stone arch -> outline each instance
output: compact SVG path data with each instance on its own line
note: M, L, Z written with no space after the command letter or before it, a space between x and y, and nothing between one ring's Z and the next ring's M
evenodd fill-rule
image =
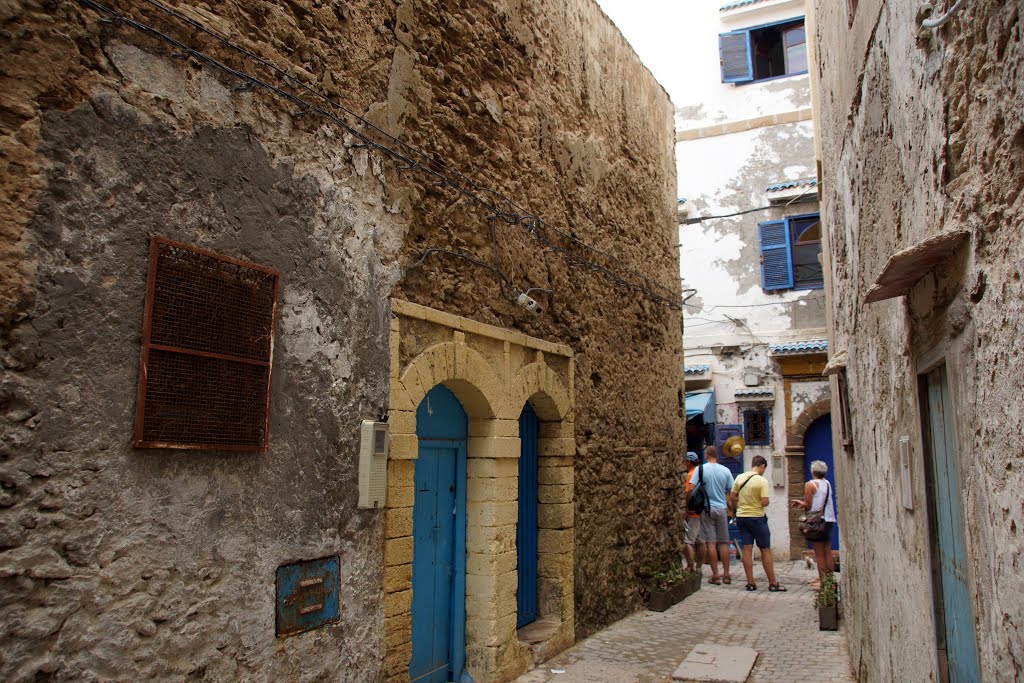
M542 361L536 361L521 368L513 382L502 408L502 416L506 419L517 419L526 401L531 400L540 420L544 422L554 422L564 420L568 415L571 405L568 392L554 371Z
M807 430L818 418L831 413L831 399L827 398L818 401L805 408L787 429L785 450L787 465L787 497L803 499L805 440ZM790 559L799 559L806 549L806 542L799 528L799 518L803 512L791 507L789 511L790 551Z
M455 394L471 419L487 419L496 417L496 408L501 402L498 392L500 385L495 371L481 354L464 343L449 342L431 346L414 358L399 379L399 396L392 395L392 408L414 411L427 393L436 385L443 384Z

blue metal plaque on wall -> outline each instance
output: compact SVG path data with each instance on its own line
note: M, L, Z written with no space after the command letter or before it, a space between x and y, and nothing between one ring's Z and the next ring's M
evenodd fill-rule
M335 556L282 566L276 571L276 635L281 636L291 635L320 627L339 620L339 558Z

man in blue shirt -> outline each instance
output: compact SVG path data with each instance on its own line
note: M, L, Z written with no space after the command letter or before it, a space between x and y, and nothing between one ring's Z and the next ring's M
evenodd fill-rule
M698 541L704 544L705 556L713 574L709 582L716 585L720 583L731 584L729 557L729 541L727 507L727 495L734 485L734 477L729 469L718 463L718 449L714 446L708 446L705 450L705 463L694 469L689 482L694 485L688 498L699 488L703 488L708 500L708 504L701 514L701 525ZM722 578L719 578L717 558L723 563Z

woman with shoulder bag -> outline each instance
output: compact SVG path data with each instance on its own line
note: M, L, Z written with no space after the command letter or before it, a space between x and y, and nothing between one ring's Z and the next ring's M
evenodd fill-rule
M836 519L834 500L831 483L826 479L828 465L818 459L810 464L812 479L805 483L804 500L792 500L793 507L808 511L801 524L801 528L807 540L811 543L815 557L819 578L815 589L820 588L820 582L826 572L831 572L835 569L831 547L831 538Z

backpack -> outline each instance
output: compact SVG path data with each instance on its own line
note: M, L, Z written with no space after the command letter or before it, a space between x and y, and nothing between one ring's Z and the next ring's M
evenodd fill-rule
M703 488L703 463L698 466L699 480L697 487L693 490L687 503L687 509L691 512L701 512L710 508L710 501L706 493Z
M827 525L825 518L825 511L827 508L831 491L831 484L826 481L827 487L826 496L821 510L809 512L800 517L800 523L799 527L806 540L811 541L821 541L826 540L826 536L825 532Z

